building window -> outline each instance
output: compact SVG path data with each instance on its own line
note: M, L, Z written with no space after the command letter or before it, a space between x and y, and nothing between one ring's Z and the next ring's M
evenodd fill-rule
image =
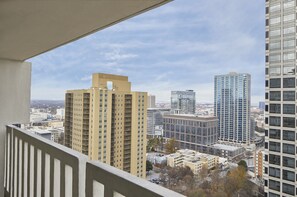
M283 140L291 141L295 141L295 131L291 131L283 130Z
M290 171L284 170L283 171L283 179L290 181L295 182L295 173Z
M269 176L280 178L280 169L271 167L269 167Z
M275 12L280 11L280 4L275 4L277 5L270 6L269 10L270 14L271 12Z
M295 4L294 5L295 1L296 0L285 0L283 6L284 4L284 9L288 9L293 8Z
M284 78L283 81L283 88L294 88L295 86L295 78Z
M269 154L269 163L272 164L276 165L280 165L280 156L271 154Z
M281 46L281 45L280 41L275 41L277 42L270 42L269 45L269 50L280 50Z
M283 18L284 23L285 22L290 21L295 19L295 14L288 14L290 15L285 15Z
M295 114L295 104L283 104L283 114Z
M282 189L283 193L290 194L291 195L295 195L295 186L294 185L290 185L285 183L283 183L283 185Z
M269 22L272 26L273 25L280 23L281 20L280 17L275 17L277 18L271 18Z
M269 56L269 62L280 62L281 58L282 57L278 54L272 54L270 55Z
M280 195L279 195L269 192L269 197L280 197ZM265 192L265 194L266 194L266 193Z
M281 67L279 66L271 66L269 69L269 75L272 76L277 76L281 74Z
M269 119L269 125L272 126L280 126L281 122L281 118L279 117L270 116Z
M268 33L270 33L270 37L279 36L280 36L281 32L281 30L279 29L275 30L272 30Z
M291 168L295 168L295 159L293 158L283 156L283 166Z
M283 101L295 101L295 91L283 91Z
M283 29L283 33L284 35L289 34L295 33L295 27L288 27Z
M283 144L283 153L291 154L295 155L295 145L287 144Z
M269 96L270 100L271 101L280 101L281 99L281 92L279 91L270 91L270 95L269 93L270 97Z
M280 139L281 133L280 135L280 130L276 129L270 129L269 132L269 137L275 139Z
M274 142L269 142L269 150L272 151L276 152L280 152L280 143Z
M295 40L293 39L289 40L285 40L284 39L283 46L284 49L293 48L295 47ZM276 47L275 45L274 47Z
M280 191L280 183L278 181L270 180L269 181L269 189L276 190L276 191Z
M283 127L295 128L295 118L287 117L283 117Z
M284 53L283 56L283 60L286 61L290 61L295 59L295 53L294 52L292 53Z
M286 65L288 66L284 66L283 69L283 75L295 75L295 66L293 65Z
M281 105L279 104L270 104L269 107L269 112L272 113L276 113L280 114L281 112Z
M268 87L273 88L281 88L281 79L279 78L275 78L277 79L270 79L270 86Z

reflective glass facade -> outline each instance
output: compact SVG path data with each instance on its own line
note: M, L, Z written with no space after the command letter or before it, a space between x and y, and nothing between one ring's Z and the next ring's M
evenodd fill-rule
M219 139L226 141L230 141L240 143L245 143L249 144L250 140L250 84L251 78L249 74L230 73L226 75L221 75L215 76L214 105L215 114L219 119Z
M180 114L195 114L195 107L196 103L195 92L192 90L188 90L184 91L172 91L171 94L171 108L172 112L177 112Z

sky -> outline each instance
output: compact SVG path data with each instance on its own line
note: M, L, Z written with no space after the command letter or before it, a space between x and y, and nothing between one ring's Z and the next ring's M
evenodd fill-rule
M91 88L91 74L96 72L123 75L128 76L131 83L133 91L144 91L156 96L157 102L170 102L170 91L191 89L196 92L196 99L198 103L213 103L214 85L214 76L220 74L226 74L230 72L249 73L252 77L252 103L256 104L264 99L265 41L265 1L251 0L177 0L165 5L68 44L27 60L32 63L32 82L31 99L36 100L64 100L65 90L74 89Z

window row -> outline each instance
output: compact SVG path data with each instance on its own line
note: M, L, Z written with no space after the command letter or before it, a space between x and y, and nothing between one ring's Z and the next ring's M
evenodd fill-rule
M277 165L281 165L281 156L272 154L269 154L269 156L268 155L265 155L265 161L268 161L269 160L269 164ZM283 156L282 159L282 166L290 168L295 169L295 158L294 158ZM267 158L269 157L269 159Z
M275 53L277 54L270 54L268 59L266 55L266 62L276 63L280 63L281 61L281 54L279 53ZM284 53L283 54L283 59L282 57L283 62L285 62L294 61L295 59L295 52L286 52Z
M270 50L272 51L277 50L281 50L281 41L279 40L277 41L273 41L268 44L266 44L266 50ZM295 48L295 40L294 38L292 39L284 40L283 43L283 49L286 49Z
M284 183L282 185L282 192L287 194L294 195L295 195L295 186L293 185L291 185ZM269 180L269 189L271 189L276 191L280 191L280 182L272 180Z
M283 3L283 9L287 9L294 8L295 2L294 0L285 0ZM276 12L280 12L281 8L281 4L279 3L272 5L269 7L269 12L271 13ZM265 12L268 13L268 10Z
M281 101L281 91L270 91L270 92L265 94L265 99L269 99L271 101ZM295 91L283 91L282 98L283 101L295 101Z
M295 118L293 117L283 117L282 120L283 118L282 125L283 127L294 128L295 128ZM269 126L276 126L280 127L281 125L281 117L270 116L269 119Z
M295 75L296 70L295 65L291 64L293 65L289 65L283 66L283 72L281 72L281 66L277 65L279 66L271 66L268 68L266 68L266 75L274 76L278 76L282 74L285 75Z
M268 81L267 79L266 81L265 87L266 85L266 87L275 88L295 88L295 77L293 78L283 78L282 83L281 82L281 78L274 78L269 80L269 84Z
M290 36L295 33L296 29L295 30L295 26L287 26L289 27L284 27L282 30L282 32L280 28L270 30L269 33L267 30L266 33L266 38L271 37L269 38L280 37L281 33L285 36L285 37Z
M269 136L269 138L275 139L279 139L280 141L281 137L281 130L277 129L269 129L269 131L267 130L265 130L265 136ZM282 132L283 136L282 140L293 141L295 141L295 131L293 131L283 130Z
M269 113L284 114L295 114L295 104L283 104L283 109L281 113L281 104L270 104L269 107ZM268 111L268 106L269 105L265 106L265 111Z
M265 148L268 148L270 152L271 151L276 152L281 152L281 143L277 142L274 142L270 141L268 145L267 141L265 144ZM283 153L295 155L295 145L289 144L287 144L283 143L282 150ZM266 146L270 145L269 146L269 147Z

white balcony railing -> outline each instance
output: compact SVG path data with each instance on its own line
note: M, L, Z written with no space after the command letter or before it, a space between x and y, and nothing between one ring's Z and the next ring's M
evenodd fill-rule
M162 196L177 197L181 197L182 195L149 182L134 176L130 174L110 166L99 162L89 161L86 156L75 151L25 131L14 126L7 126L5 158L5 175L4 179L5 197L32 197L96 197L124 197L158 197Z

